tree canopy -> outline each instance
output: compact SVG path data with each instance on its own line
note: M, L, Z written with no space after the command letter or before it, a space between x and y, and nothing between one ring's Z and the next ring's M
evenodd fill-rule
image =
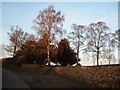
M37 30L38 34L40 34L41 37L45 35L46 35L47 41L47 57L48 63L50 66L50 46L51 42L56 41L55 38L56 40L55 35L57 34L61 34L62 36L62 22L64 21L64 17L61 13L61 11L56 11L54 8L54 6L47 6L49 7L45 9L40 11L36 19L35 21L34 19L35 26L33 27Z
M110 65L111 60L115 60L115 56L114 52L115 48L119 48L120 50L120 29L115 31L116 32L111 32L109 28L105 22L101 21L87 25L75 24L75 23L71 25L73 30L74 31L69 32L67 38L65 34L68 33L63 28L63 21L65 21L65 18L60 11L55 10L54 6L51 5L46 8L40 11L34 22L33 28L36 30L39 37L40 38L36 39L36 35L30 34L26 32L24 32L21 28L17 26L15 27L11 26L10 31L8 33L11 44L5 47L6 50L13 53L13 56L15 60L15 62L20 64L25 63L38 63L42 65L46 65L47 62L50 66L50 62L59 63L63 66L72 65L79 62L80 60L80 52L81 50L83 54L92 55L93 59L94 57L97 62L97 65L99 65L99 60L100 58L108 60ZM69 45L72 44L72 46Z

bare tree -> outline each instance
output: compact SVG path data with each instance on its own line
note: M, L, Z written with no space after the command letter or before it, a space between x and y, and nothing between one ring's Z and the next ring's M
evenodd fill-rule
M120 29L118 29L118 31L117 29L115 33L119 36L117 37L118 39L118 45L117 43L119 51L120 49Z
M74 24L73 23L72 28L74 31L69 33L68 37L70 41L71 43L72 41L72 44L76 47L73 49L77 50L77 65L79 60L79 55L80 49L84 44L85 39L85 35L86 27L84 25L80 25Z
M95 53L97 60L97 65L99 65L99 61L100 55L104 54L103 53L103 48L106 49L104 48L108 46L105 44L108 44L108 40L110 39L109 36L109 32L110 34L108 26L105 26L107 25L103 22L98 22L96 23L92 23L88 26L86 36L87 37L86 42L87 40L85 48L83 49L84 51L84 53L89 52L95 52L96 54Z
M112 62L114 60L115 61L116 60L113 54L113 52L115 51L115 48L117 48L118 49L118 54L119 54L119 50L120 50L120 30L116 30L115 32L112 33L110 33L109 49L108 49L110 53L109 57L112 59ZM109 60L109 64L110 64L110 60ZM112 52L112 55L111 52ZM119 55L118 56L119 57ZM119 59L119 58L118 59Z
M37 20L34 20L35 25L34 27L37 31L40 36L40 37L44 36L45 33L47 37L47 55L48 65L50 65L50 45L53 40L51 40L57 38L55 37L57 34L61 34L62 36L62 28L63 24L61 23L64 21L64 17L65 16L61 15L61 11L56 11L53 6L49 6L49 7L39 12L39 14L36 19Z
M11 26L11 30L12 31L8 32L8 34L10 38L10 43L11 41L10 45L6 45L5 48L6 51L14 53L13 54L13 58L16 54L17 50L19 50L22 45L26 42L26 40L30 39L34 36L32 35L31 35L27 33L26 34L23 30L22 32L22 29L17 26L15 27Z

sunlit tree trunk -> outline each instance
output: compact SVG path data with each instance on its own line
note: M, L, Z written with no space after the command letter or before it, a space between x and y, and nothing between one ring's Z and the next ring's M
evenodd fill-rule
M50 28L52 27L49 27L48 35L48 39L47 50L47 56L48 64L50 67Z
M47 55L48 65L50 65L50 39L48 39L47 51Z
M13 54L13 58L16 54L17 44L17 36L15 39L14 49Z

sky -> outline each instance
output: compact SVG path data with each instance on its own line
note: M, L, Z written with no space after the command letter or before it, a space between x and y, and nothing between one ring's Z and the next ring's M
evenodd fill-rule
M25 32L34 33L35 33L35 29L34 31L31 27L35 24L33 24L33 20L37 17L39 11L45 9L43 8L47 8L50 5L54 5L55 9L59 11L60 10L65 17L65 22L63 23L65 31L66 29L68 33L69 32L71 31L71 25L74 23L78 24L87 25L93 22L102 21L106 22L106 23L110 28L112 30L116 30L118 27L118 3L108 2L110 3L104 2L103 3L97 2L73 2L75 3L67 2L62 3L58 2L59 3L51 2L50 3L44 2L3 2L2 5L2 34L3 32L2 41L3 39L2 43L7 44L9 44L8 36L6 32L10 31L10 26L15 26L17 25L22 28Z
M62 13L65 17L65 22L63 22L63 27L68 33L72 31L71 26L73 23L77 24L88 25L91 23L100 21L104 21L110 29L113 32L118 29L118 2L7 2L7 0L3 1L5 2L0 3L0 7L3 9L0 8L0 11L2 11L2 15L1 13L0 16L2 20L2 29L0 29L0 33L2 33L1 37L0 38L0 44L9 44L9 38L7 34L10 30L10 26L14 26L15 27L17 25L23 29L26 32L35 34L35 29L34 31L31 27L34 25L33 21L37 16L39 11L44 9L48 7L49 5L53 5L57 11L61 11ZM22 1L26 1L28 0L24 0Z

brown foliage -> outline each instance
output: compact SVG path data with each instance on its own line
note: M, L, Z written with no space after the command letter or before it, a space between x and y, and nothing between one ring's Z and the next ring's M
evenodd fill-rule
M54 35L58 34L62 34L62 30L61 27L63 20L64 22L64 17L65 16L61 15L61 11L56 11L53 6L48 6L48 8L43 9L45 10L40 11L36 19L37 20L34 20L35 25L34 27L37 31L40 36L42 37L45 36L43 37L47 36L46 39L47 39L47 43L45 42L41 40L42 45L44 43L42 42L46 43L44 44L47 45L47 58L49 66L50 64L50 44L53 40L51 39L55 39L55 36Z

